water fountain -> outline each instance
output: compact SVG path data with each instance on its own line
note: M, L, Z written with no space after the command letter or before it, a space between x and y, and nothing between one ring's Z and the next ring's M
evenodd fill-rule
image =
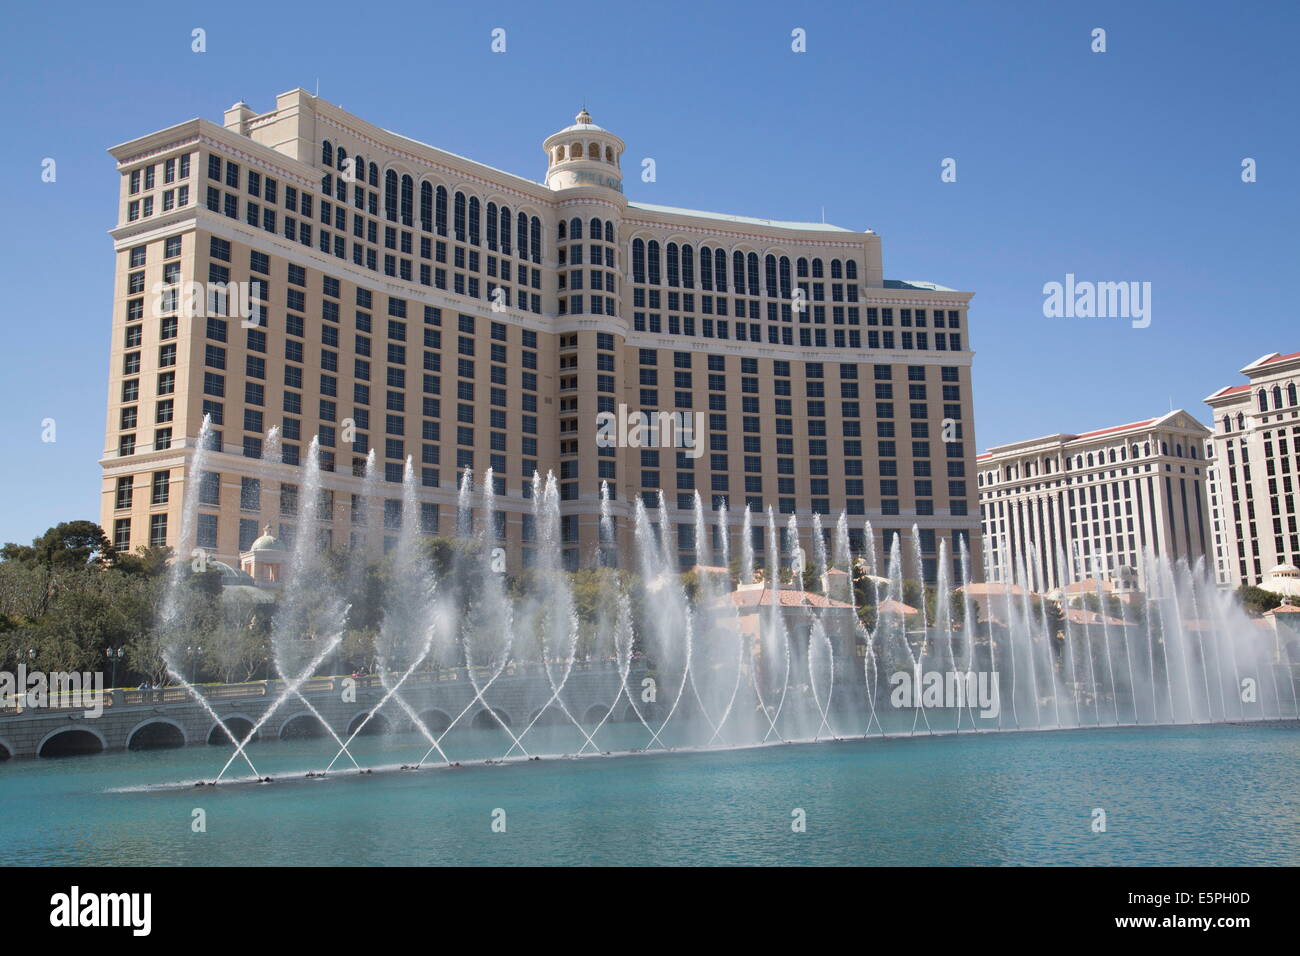
M579 621L571 577L564 567L560 493L554 475L533 478L531 568L510 569L500 546L494 475L462 473L456 508L457 548L439 575L427 557L418 483L407 460L399 509L384 508L389 580L375 643L378 697L353 727L333 728L303 687L336 655L350 613L344 598L323 582L327 540L318 449L313 439L303 468L292 545L271 633L274 698L250 731L237 739L218 781L240 757L259 778L246 749L261 727L292 700L320 720L335 749L320 771L362 767L350 748L370 724L418 735L428 750L410 769L456 764L452 732L471 723L501 736L500 761L534 758L546 745L546 728L564 727L573 756L605 753L614 728L624 751L756 746L853 737L1289 719L1298 717L1293 666L1283 661L1274 639L1210 580L1205 568L1145 555L1147 593L1118 594L1103 587L1104 565L1066 594L1045 597L1031 591L1043 571L1006 555L1013 579L1000 586L972 587L970 557L962 540L955 555L941 542L930 588L919 587L926 565L915 525L908 548L895 533L880 553L869 521L855 543L847 514L824 530L821 517L788 516L783 529L771 509L756 548L757 517L747 509L735 520L722 504L711 520L698 493L693 500L694 593L681 575L677 529L663 499L619 505L601 488L599 545L590 560L601 595L592 621ZM411 683L449 668L465 677L473 698L435 729L407 699ZM574 673L594 665L608 673L614 690L595 712L577 713L570 705ZM500 687L525 678L544 690L541 708L513 726L498 711ZM191 462L180 545L182 557L192 544L207 452L206 424ZM380 491L372 452L354 508L354 525L372 534ZM175 562L159 626L174 631L183 601L186 563ZM615 510L632 513L626 536L634 567L619 570ZM353 551L346 576L353 586L365 572L365 550ZM225 729L210 702L173 667L172 673ZM731 571L732 535L740 532L736 580Z

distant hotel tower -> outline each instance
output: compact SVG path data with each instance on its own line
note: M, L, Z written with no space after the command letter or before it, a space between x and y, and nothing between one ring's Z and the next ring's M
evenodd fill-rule
M622 192L624 142L582 114L543 143L548 165L544 183L515 176L381 129L299 89L260 116L241 101L225 113L224 127L197 118L112 148L121 175L119 221L111 233L117 260L101 519L118 548L177 544L186 467L205 413L217 432L197 529L198 544L232 565L269 524L286 547L292 540L300 462L319 433L333 545L382 549L388 531L353 510L367 451L376 449L389 523L401 507L400 481L409 455L421 484L422 518L428 533L454 533L456 486L463 470L494 471L504 547L525 563L532 556L531 478L552 469L561 483L564 559L572 569L596 560L600 483L609 482L623 555L630 552L631 501L641 495L652 508L662 487L682 565L693 565L692 490L698 488L707 508L727 500L737 555L742 508L798 515L805 536L815 510L830 520L846 509L857 547L868 517L880 538L919 527L927 575L934 575L940 542L967 538L977 573L981 551L974 505L968 294L928 283L885 280L880 236L818 223L780 222L630 202ZM704 413L703 453L596 445L597 414L626 408ZM193 283L252 283L257 325L227 315L187 318L178 308ZM283 429L283 464L259 460L271 426Z
M1300 467L1300 351L1284 355L1275 352L1263 356L1239 370L1250 382L1222 388L1205 399L1213 415L1213 493L1216 566L1219 583L1236 587L1245 584L1270 587L1273 571L1293 572L1300 563L1300 530L1297 526L1296 482Z
M978 457L977 466L986 573L989 581L1028 580L1031 590L1046 593L1087 577L1146 586L1142 556L1146 550L1171 560L1185 559L1190 566L1211 554L1207 492L1207 428L1181 409L1156 418L1079 434L1059 434L998 446Z

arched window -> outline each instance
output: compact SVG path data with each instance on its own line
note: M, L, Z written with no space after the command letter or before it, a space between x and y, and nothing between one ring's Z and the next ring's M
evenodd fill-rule
M555 162L565 162L566 154L565 146L561 145L555 148Z
M422 181L420 189L420 212L421 228L427 232L433 232L433 186L427 181Z
M577 217L573 217L570 221L570 240L581 240L583 237L583 223L581 219Z
M333 152L333 147L329 140L324 140L322 143L321 160L323 166L332 167L334 163Z
M368 182L370 187L377 189L379 185L379 169L376 163L370 162L368 168Z
M812 261L812 278L824 278L823 261L819 258L814 258Z
M512 255L512 225L513 221L511 211L508 207L503 205L500 210L500 237L501 251L503 255Z
M645 244L644 240L638 237L632 242L632 263L633 281L637 283L646 283L645 262Z
M768 297L775 298L777 295L777 261L775 256L771 254L767 254L764 261L765 269L765 290Z
M337 168L341 171L345 170L347 166L346 162L347 158L346 150L342 147L337 148L337 154L336 158Z
M398 217L398 177L395 171L390 169L385 172L385 193L384 198L386 218L390 221L396 222Z
M517 216L516 241L517 239L517 253L520 258L528 259L528 218L525 213L521 212Z
M616 232L612 221L606 220L604 228L606 242L612 244L616 244Z
M1257 394L1258 408L1261 411L1268 411L1267 397L1265 389L1260 389Z
M539 218L534 216L530 221L530 257L532 262L540 265L542 252L541 229L541 223Z
M732 265L734 291L739 294L744 294L745 290L745 263L744 254L739 251L733 252Z
M841 279L843 275L842 261L838 259L832 259L830 265L831 279Z
M759 286L759 259L756 253L752 252L748 254L746 262L749 292L750 295L756 297L760 295Z
M846 278L850 280L856 280L858 277L857 263L853 260L847 260L845 265L846 269Z
M678 246L674 243L668 243L666 247L666 255L667 285L675 287L680 285L679 260L679 253Z
M695 271L694 267L695 259L695 255L693 247L688 244L683 244L681 250L682 284L684 288L691 289L695 288Z
M404 174L401 179L401 204L400 208L402 224L408 226L413 225L413 216L414 186L412 177Z
M458 190L453 197L453 233L456 240L462 242L466 241L467 235L467 201L465 195Z
M658 240L651 240L648 245L648 283L656 285L660 284L661 280L660 261L660 246Z
M569 152L570 158L576 160L582 158L584 153L583 144L580 142L575 142L571 144Z
M567 240L567 221L562 219L558 222L557 239L558 241L563 242Z
M497 251L498 212L495 202L489 202L486 207L486 216L485 220L486 232L486 242L490 251Z
M1297 403L1297 387L1295 383L1290 383L1287 387L1287 401L1289 406L1295 406Z
M1237 429L1240 430L1244 429L1244 416L1242 413L1238 413L1237 418Z
M612 164L614 163L614 156L612 146L606 146L605 151L605 155L606 161Z
M779 285L780 295L783 298L791 298L791 264L788 257L782 256L779 261L779 271L780 281Z
M597 217L593 217L590 221L589 228L589 235L592 240L598 241L602 239L603 233L603 224L601 219Z
M600 147L598 143L592 142L588 144L588 150L587 154L589 158L599 160L601 155Z
M1278 386L1274 386L1272 394L1273 402L1273 406L1275 410L1283 407L1282 398L1282 390L1279 384Z
M797 261L797 276L800 278L809 278L809 273L808 260L805 258L799 258Z
M469 199L469 207L468 226L469 240L472 245L479 245L481 237L481 205L480 200L476 197L471 196Z
M1183 448L1181 443L1176 443L1175 448L1175 453L1176 457L1183 457Z
M727 292L727 255L723 249L717 249L714 254L715 261L714 263L715 281L716 289L721 292Z
M448 236L448 190L443 186L439 185L436 189L435 197L436 201L435 212L435 221L437 234L444 236Z
M699 256L701 287L703 290L710 291L713 289L713 255L711 250L706 246L700 247Z
M1149 457L1151 454L1151 443L1148 441L1143 444L1143 451L1144 457Z
M1088 453L1086 460L1088 467L1092 467L1094 464L1094 457L1092 453Z

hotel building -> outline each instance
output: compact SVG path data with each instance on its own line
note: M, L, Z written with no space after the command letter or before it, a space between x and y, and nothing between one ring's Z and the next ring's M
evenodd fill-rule
M996 582L1026 579L1031 590L1046 593L1089 576L1117 582L1135 572L1138 587L1146 586L1142 557L1148 548L1155 555L1192 564L1210 553L1210 518L1207 499L1207 428L1181 409L1156 418L1079 434L1057 434L995 447L976 459L987 581Z
M454 533L457 480L468 467L479 481L490 466L499 509L496 534L513 557L530 561L532 476L553 471L559 481L565 563L574 569L596 560L601 484L608 482L621 548L628 552L633 500L655 507L662 488L683 567L695 564L691 505L697 488L707 509L728 503L736 554L743 508L795 515L807 535L813 513L848 514L858 548L868 517L880 538L917 528L931 576L943 541L967 540L978 567L978 523L970 499L974 460L967 292L884 278L880 236L819 223L781 222L628 201L622 189L625 143L585 113L543 142L547 176L535 182L383 130L307 92L293 89L260 115L241 101L226 112L223 125L197 118L113 147L120 178L119 222L111 232L116 263L101 522L118 548L177 544L186 471L204 416L212 417L212 451L201 487L198 545L232 564L269 525L284 542L292 541L301 464L318 434L332 546L382 549L400 518L404 462L413 460L426 533ZM704 425L694 448L599 447L597 417L620 409L685 412ZM372 517L360 500L366 455L374 448L385 500ZM264 437L273 425L282 430L281 462L264 459Z
M1212 458L1215 557L1219 584L1235 587L1245 584L1270 587L1270 574L1280 566L1300 564L1300 530L1297 526L1296 478L1300 465L1300 353L1264 355L1240 370L1249 383L1225 387L1205 398L1213 415Z

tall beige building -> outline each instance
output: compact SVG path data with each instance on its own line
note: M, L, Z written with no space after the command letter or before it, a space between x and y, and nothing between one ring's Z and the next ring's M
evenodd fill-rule
M452 534L458 477L492 468L500 512L497 533L511 554L527 562L535 543L530 514L533 470L559 476L565 561L574 568L597 559L600 484L607 481L624 552L636 496L655 507L662 488L684 566L694 563L692 492L698 488L707 510L728 503L735 554L743 507L797 516L806 535L814 513L848 513L856 547L868 517L881 538L917 527L931 574L942 542L965 538L980 557L970 483L974 472L968 294L928 283L885 280L880 236L819 223L783 222L629 202L622 189L625 143L583 114L542 143L547 165L543 183L512 175L381 129L301 90L292 90L262 115L238 102L219 125L197 118L112 148L121 176L119 222L112 232L117 263L103 475L103 523L118 547L177 544L186 470L205 414L214 428L196 532L199 546L232 563L268 525L291 540L303 459L318 434L333 545L381 549L401 513L401 473L409 456L420 484L421 518L426 532ZM701 426L688 448L598 444L599 417L675 411ZM373 448L382 480L383 511L370 516L360 502L365 456ZM282 429L282 462L264 459L264 436L273 425Z
M987 580L1001 582L1026 577L1032 590L1049 592L1089 576L1115 581L1132 571L1139 586L1145 586L1144 552L1193 564L1211 554L1207 492L1207 428L1182 409L1157 418L1076 434L1057 434L995 447L976 459Z
M1296 475L1300 470L1300 352L1287 354L1269 353L1240 369L1248 383L1225 387L1205 398L1213 414L1213 446L1214 540L1218 581L1224 585L1268 585L1267 576L1280 565L1300 565L1300 530L1297 526Z

